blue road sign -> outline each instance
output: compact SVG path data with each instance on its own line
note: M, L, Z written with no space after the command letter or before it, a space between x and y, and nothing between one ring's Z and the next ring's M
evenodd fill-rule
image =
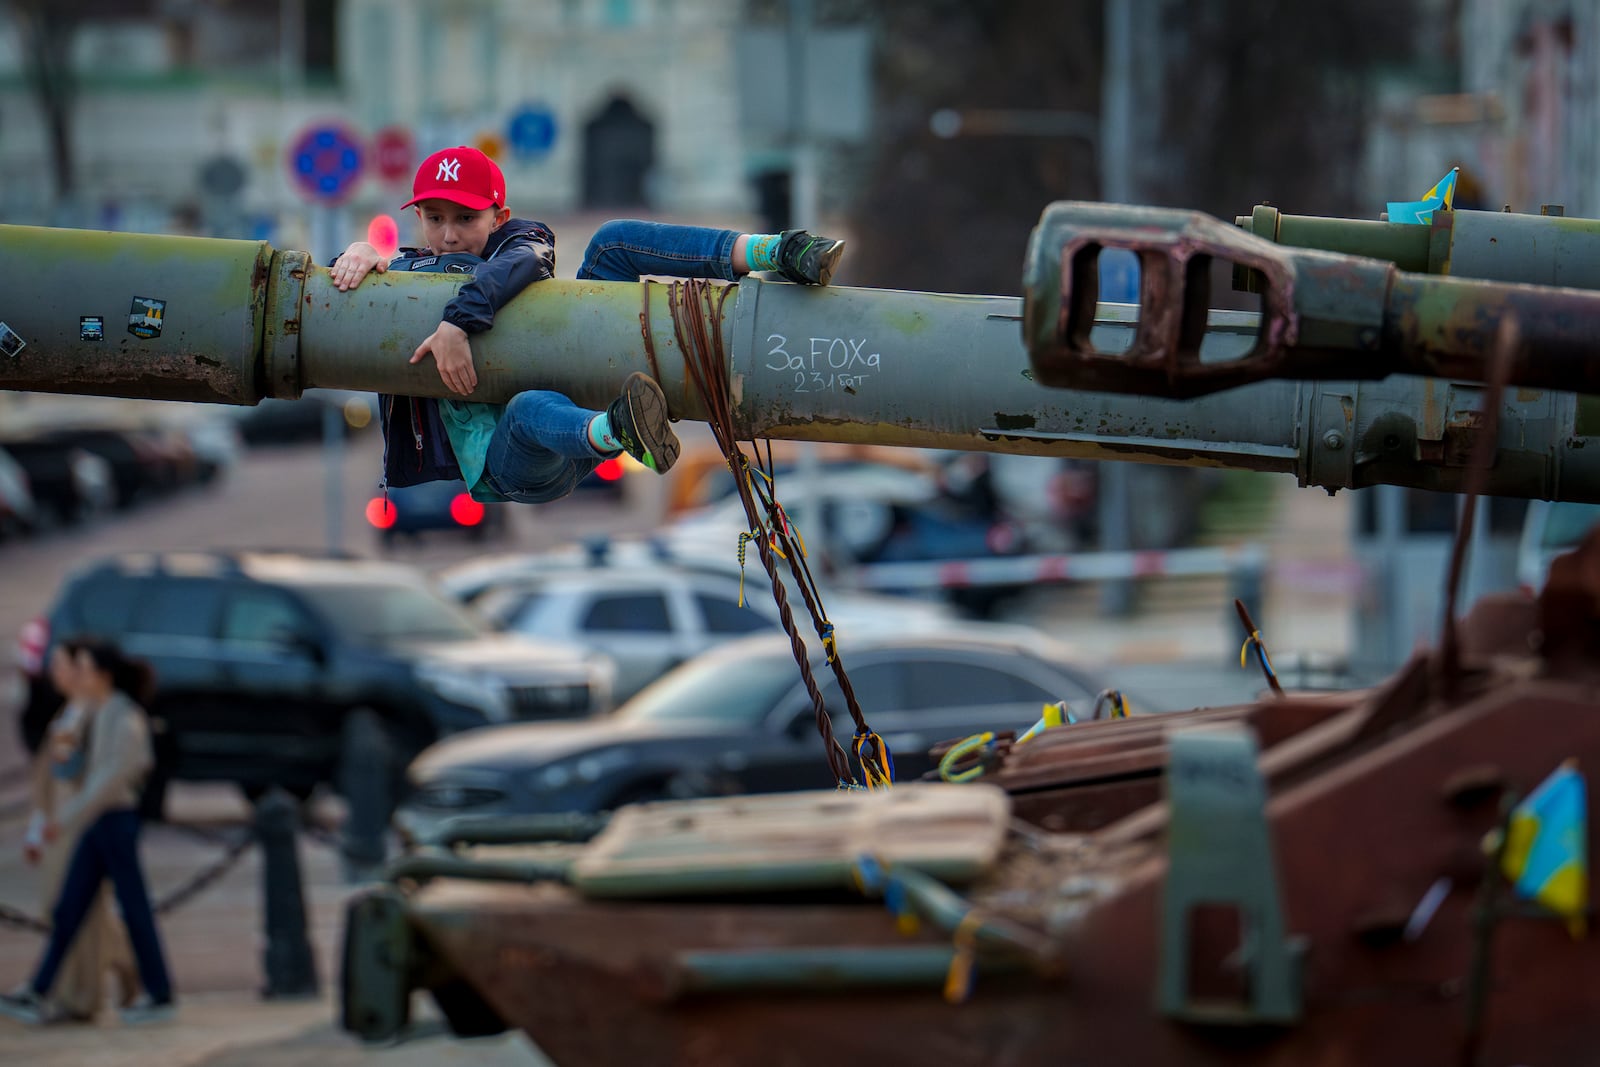
M515 153L524 157L536 157L548 152L553 145L557 131L555 118L548 109L538 106L526 106L511 117L508 129L508 139Z
M1131 250L1107 248L1102 250L1099 257L1099 299L1104 302L1121 303L1135 303L1139 301L1140 281L1140 264L1137 256Z
M360 143L352 132L339 124L323 124L309 127L300 133L291 144L289 152L290 173L300 191L309 198L329 202L338 202L349 196L362 175L364 166L364 153Z

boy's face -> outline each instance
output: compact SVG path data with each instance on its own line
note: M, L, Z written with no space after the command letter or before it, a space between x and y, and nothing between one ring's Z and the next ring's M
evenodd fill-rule
M422 201L416 205L416 212L422 225L424 240L430 251L436 254L463 252L481 256L490 235L511 217L510 209L492 207L479 210L474 210L444 199L433 198Z

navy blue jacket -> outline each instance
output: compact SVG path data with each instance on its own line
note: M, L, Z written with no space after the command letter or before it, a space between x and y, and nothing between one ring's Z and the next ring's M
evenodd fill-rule
M555 265L555 237L548 227L539 222L513 218L489 236L482 257L485 262L473 271L473 277L446 306L442 320L459 327L470 335L485 332L491 329L496 312L529 285L553 277ZM397 259L426 259L428 254L419 249L403 248ZM408 269L418 269L422 264L414 263Z
M553 231L540 222L513 218L489 236L481 262L464 264L465 255L436 256L424 249L402 248L389 269L466 271L473 277L446 306L441 318L472 335L491 329L496 312L530 284L553 276L555 259ZM380 395L379 408L385 441L382 486L406 486L461 477L435 399Z

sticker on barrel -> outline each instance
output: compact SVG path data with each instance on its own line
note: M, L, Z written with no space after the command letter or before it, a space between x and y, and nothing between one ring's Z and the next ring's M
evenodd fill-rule
M7 357L16 357L25 346L23 339L4 322L0 322L0 353Z
M145 339L152 339L160 336L163 326L166 300L134 296L130 307L128 331L135 336Z

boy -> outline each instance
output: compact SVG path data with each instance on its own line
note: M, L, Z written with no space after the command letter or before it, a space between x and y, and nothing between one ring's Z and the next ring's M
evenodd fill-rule
M429 428L440 424L455 465L474 499L543 503L569 494L598 464L623 452L663 474L680 453L661 388L650 376L638 372L628 377L619 396L602 412L581 408L561 393L539 390L521 392L504 405L452 399L409 399L407 439L415 438L417 456L401 458L408 449L385 447L385 484L400 485L455 476L448 461L423 462ZM484 260L444 310L441 323L413 352L412 364L431 355L446 387L465 397L478 385L468 336L491 329L495 313L528 285L554 275L554 235L541 223L511 217L500 168L479 150L462 146L437 151L418 166L408 207L415 206L427 247L402 249L394 263L430 254L469 253ZM733 279L752 270L774 270L801 284L827 285L842 253L843 242L794 230L772 236L636 221L604 223L589 245L578 279L625 281L647 274ZM370 272L385 272L392 262L366 241L352 243L333 264L332 277L339 291L353 290ZM381 400L386 425L396 418L395 398Z

